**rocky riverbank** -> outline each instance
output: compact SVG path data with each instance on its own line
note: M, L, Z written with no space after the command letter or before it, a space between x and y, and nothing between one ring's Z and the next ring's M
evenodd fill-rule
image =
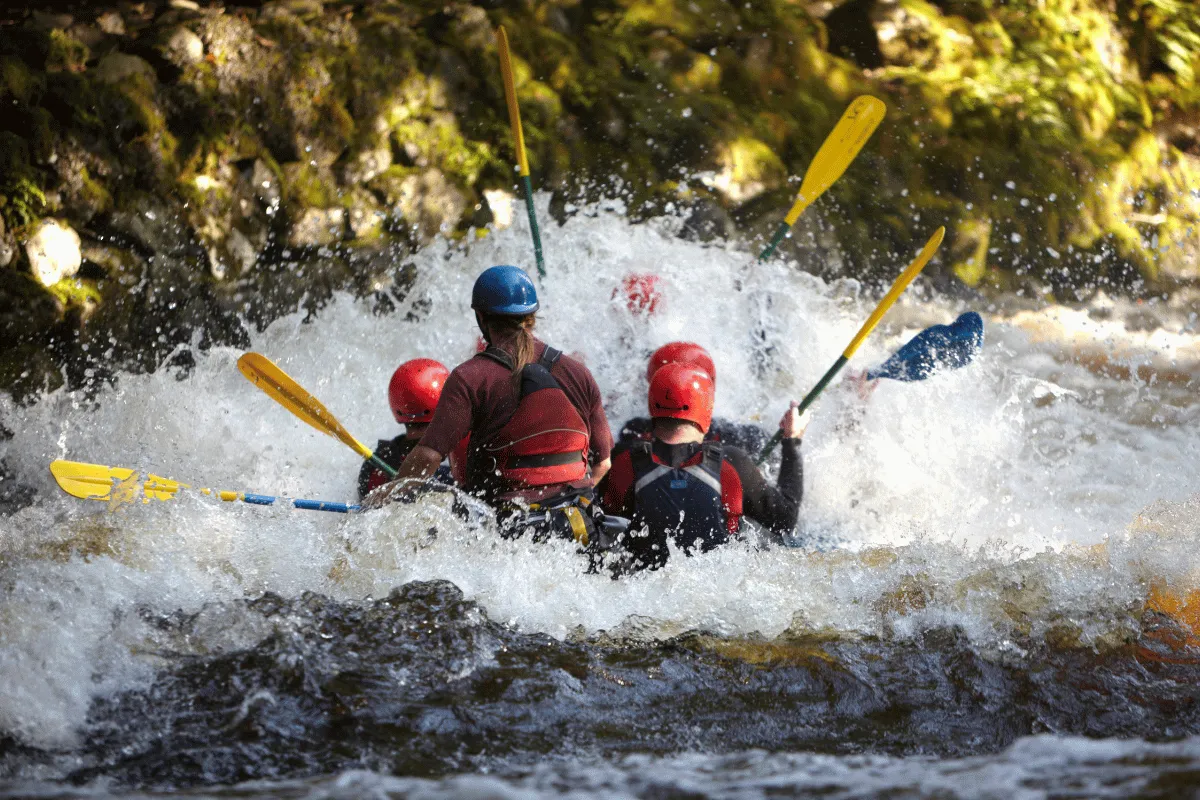
M784 253L810 271L871 277L892 272L936 224L947 224L951 237L930 277L943 287L966 286L1074 301L1097 288L1135 294L1164 291L1196 278L1200 211L1200 13L1189 4L1149 0L850 0L788 1L645 0L500 3L287 0L228 6L172 1L15 7L0 15L0 358L0 388L21 396L67 382L85 385L115 366L153 368L170 354L186 367L186 348L245 341L245 328L344 288L385 299L413 279L404 255L439 236L467 240L512 216L513 156L493 36L498 23L509 29L535 186L556 193L550 210L560 222L579 201L620 194L635 218L684 209L687 236L761 239L785 211L812 154L851 98L868 91L887 101L890 115L852 168L800 227Z

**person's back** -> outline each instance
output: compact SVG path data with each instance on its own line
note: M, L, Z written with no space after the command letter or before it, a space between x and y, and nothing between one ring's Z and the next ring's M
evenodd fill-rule
M399 479L423 478L469 434L465 476L468 489L480 494L499 510L502 532L512 536L532 527L537 536L563 533L585 544L594 528L583 513L591 506L591 487L608 471L612 439L595 380L583 364L533 338L538 302L535 287L527 274L513 266L495 266L479 275L472 292L472 307L488 348L458 367L449 375L428 431L401 467Z
M703 440L711 422L714 388L710 377L702 370L682 364L672 364L657 370L651 383L649 402L653 423L653 439L635 441L627 450L615 456L600 502L607 512L629 517L633 522L622 546L641 566L654 568L664 565L669 557L668 540L686 552L707 551L726 542L740 530L742 517L750 517L780 538L795 527L802 497L802 465L799 446L804 424L792 406L781 422L786 438L778 487L771 487L745 451L734 446Z
M599 403L599 391L588 369L580 362L534 339L533 363L523 366L520 379L514 379L513 342L499 342L457 367L450 375L435 418L422 443L440 452L457 444L456 436L465 429L470 435L466 464L466 488L493 500L540 499L574 488L590 488L589 460L601 461L601 449L606 459L612 443L603 434L603 413ZM598 442L591 432L602 429ZM549 375L553 385L546 384L544 376Z

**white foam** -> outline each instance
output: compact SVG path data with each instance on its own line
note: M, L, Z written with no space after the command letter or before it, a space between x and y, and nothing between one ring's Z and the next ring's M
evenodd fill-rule
M24 409L0 397L0 408L15 437L0 447L11 468L42 491L38 505L0 522L2 608L0 612L0 727L36 744L68 743L92 696L144 681L158 663L159 634L139 615L228 608L229 601L270 590L290 596L309 589L346 600L379 595L413 579L450 579L497 620L558 636L618 629L630 635L667 635L696 627L727 635L778 633L792 626L903 635L924 625L954 621L983 643L1002 643L1019 625L998 608L1015 594L1038 615L1066 610L1084 619L1107 619L1136 595L1154 561L1148 534L1111 556L1033 554L1122 535L1139 510L1155 501L1180 502L1195 490L1200 443L1195 406L1177 401L1167 423L1149 422L1140 409L1158 398L1156 387L1108 380L1054 358L1022 329L988 320L986 349L973 366L917 384L883 383L865 408L842 386L822 398L806 441L805 530L842 539L847 549L877 547L860 555L736 546L618 582L588 574L569 546L499 541L490 529L464 525L441 508L441 499L357 517L225 504L196 497L117 511L58 494L45 467L55 457L133 467L215 488L350 501L360 463L349 449L297 421L241 377L229 348L198 353L191 374L124 375L92 403L61 389ZM724 416L773 424L791 397L801 397L839 354L873 306L853 280L828 285L781 263L758 266L742 293L733 285L747 255L665 236L675 220L632 226L618 215L592 209L544 233L549 276L542 284L541 336L583 356L599 379L614 426L644 409L644 359L655 346L686 337L709 347L718 364L718 410ZM454 365L473 353L476 332L468 305L473 278L491 263L529 263L528 229L520 222L459 250L440 243L416 255L420 279L397 313L376 317L367 305L341 295L310 324L292 314L253 338L253 348L277 361L364 442L398 433L386 406L386 380L400 361L423 355ZM961 308L904 302L855 357L857 367L879 362L929 320L948 322ZM629 271L660 274L666 302L650 320L633 315L612 290ZM765 309L779 369L759 377L748 357L754 321ZM214 623L212 640L185 644L200 650L253 641L261 630ZM1196 530L1181 522L1172 569L1186 574ZM917 585L924 605L899 614L888 598Z

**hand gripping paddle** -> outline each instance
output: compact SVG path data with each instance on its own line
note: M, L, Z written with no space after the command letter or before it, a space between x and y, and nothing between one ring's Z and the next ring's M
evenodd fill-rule
M927 242L921 252L896 280L890 289L838 359L804 398L797 409L802 414L817 398L859 347L898 298L926 265L941 244L945 231L944 227L939 227ZM781 429L771 439L758 456L757 463L762 464L773 450L782 440L783 434Z

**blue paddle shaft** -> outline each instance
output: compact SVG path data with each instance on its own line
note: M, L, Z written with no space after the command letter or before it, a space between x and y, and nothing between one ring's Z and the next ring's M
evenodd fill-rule
M273 505L277 500L290 501L294 508L305 510L326 511L340 513L348 513L359 510L360 506L336 502L315 500L280 498L266 495L246 493L240 498L246 503L258 505Z

